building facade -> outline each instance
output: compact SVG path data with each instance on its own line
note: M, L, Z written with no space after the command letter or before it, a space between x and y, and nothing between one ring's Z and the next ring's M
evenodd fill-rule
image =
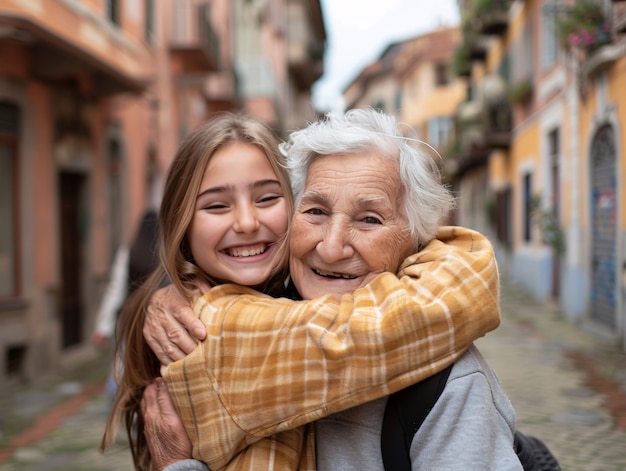
M626 174L624 137L626 133L626 2L613 0L459 0L460 27L444 29L390 45L376 61L365 68L343 92L348 107L374 106L394 114L417 130L417 137L435 145L442 156L446 177L458 197L458 205L451 222L480 230L494 242L502 274L522 284L538 301L554 300L568 319L626 347L626 196L620 188ZM445 79L444 71L454 71L454 78Z
M142 1L96 0L0 0L0 382L30 379L88 351L96 313L116 249L132 239L144 210L159 204L162 179L179 143L186 135L213 114L223 110L246 111L268 122L280 135L316 117L310 99L312 83L321 75L326 37L319 1L305 0L230 1L226 0L148 0Z
M465 48L458 51L465 61L470 95L457 114L461 147L457 160L461 165L477 154L486 162L484 184L471 186L482 200L487 224L485 228L498 247L500 265L504 273L522 284L538 300L554 299L568 318L625 345L626 305L625 271L626 249L624 193L620 190L626 168L623 138L626 132L626 38L624 34L626 3L617 1L491 0L478 2L460 2ZM461 191L461 199L469 199L473 196ZM456 177L462 181L467 177L461 173Z

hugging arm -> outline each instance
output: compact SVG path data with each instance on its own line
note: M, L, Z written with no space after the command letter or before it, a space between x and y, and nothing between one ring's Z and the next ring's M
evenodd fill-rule
M216 469L228 462L238 452L261 438L311 422L329 414L385 396L438 372L459 358L472 342L499 325L498 272L492 246L482 235L467 229L450 227L441 229L437 237L424 249L404 262L398 275L381 274L365 287L335 302L331 296L300 302L256 296L251 290L225 284L209 291L195 306L207 328L207 339L185 359L161 369L185 426L194 447L194 455Z
M144 432L155 470L167 469L169 471L191 469L207 469L205 468L193 468L181 467L186 463L181 463L192 455L192 447L183 425L177 414L162 378L158 378L145 388L141 404L141 410L145 426ZM170 468L166 467L175 463L177 466Z
M191 307L186 299L179 294L172 284L160 289L152 296L143 330L145 340L163 365L167 365L174 361L182 359L196 348L199 340L203 340L206 335L205 327Z

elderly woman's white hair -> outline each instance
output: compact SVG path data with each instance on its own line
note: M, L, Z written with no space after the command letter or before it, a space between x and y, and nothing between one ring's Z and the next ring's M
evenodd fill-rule
M336 155L369 152L398 160L401 180L405 189L405 210L412 235L420 245L430 241L435 235L440 224L454 206L455 201L449 190L442 184L440 172L436 162L426 150L427 145L421 144L424 150L416 149L412 139L408 139L403 136L394 117L372 109L354 109L343 114L329 113L322 119L301 130L293 132L289 137L289 141L280 145L280 149L286 158L286 164L290 173L296 208L299 203L305 187L307 172L316 157L326 155Z

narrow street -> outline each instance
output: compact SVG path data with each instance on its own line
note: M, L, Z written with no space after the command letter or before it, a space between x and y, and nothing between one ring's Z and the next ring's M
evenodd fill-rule
M479 340L478 345L496 372L516 411L518 429L543 440L558 458L563 470L572 471L593 471L626 470L626 355L609 342L565 321L555 308L537 304L524 292L505 284L502 294L503 323L496 331Z
M536 304L525 293L513 286L505 283L502 294L503 322L499 329L479 341L479 347L495 369L517 412L518 428L525 433L539 437L547 443L567 471L599 471L626 470L626 356L608 342L562 320L553 308ZM109 406L102 387L108 364L107 357L102 356L83 369L82 376L62 378L0 396L1 441L0 458L0 471L78 470L103 471L132 470L130 455L122 439L114 451L103 456L97 450Z

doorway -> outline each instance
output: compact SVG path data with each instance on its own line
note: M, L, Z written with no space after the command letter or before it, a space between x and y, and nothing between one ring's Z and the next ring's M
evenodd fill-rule
M591 317L594 321L613 329L616 327L617 291L617 268L616 264L617 246L617 200L616 196L617 184L615 139L613 128L609 125L605 125L598 130L593 140L591 148L591 179L592 199L591 204L592 218L591 303L590 301Z
M60 308L62 327L62 345L64 349L80 343L82 339L84 312L83 300L84 260L83 253L87 222L83 198L86 182L86 178L82 173L66 172L61 171L59 175L60 215L60 252L61 274Z

